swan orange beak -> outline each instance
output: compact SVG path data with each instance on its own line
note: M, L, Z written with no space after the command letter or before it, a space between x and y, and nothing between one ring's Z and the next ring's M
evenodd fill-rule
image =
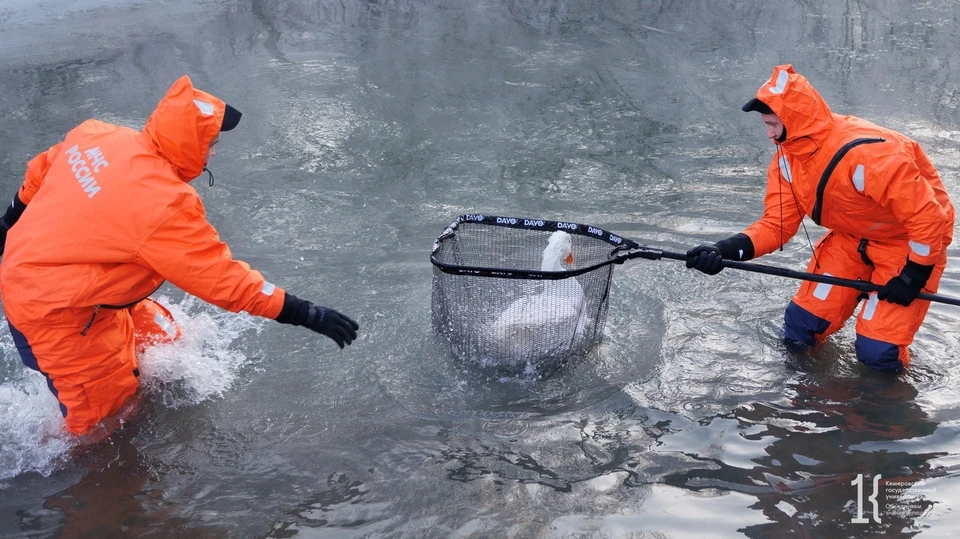
M563 260L568 264L573 264L574 260L574 258L572 252Z

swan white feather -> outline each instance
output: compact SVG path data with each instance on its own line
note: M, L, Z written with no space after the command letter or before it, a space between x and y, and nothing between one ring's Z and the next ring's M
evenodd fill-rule
M525 294L514 301L499 315L490 327L490 336L500 358L526 362L549 355L553 351L569 345L578 335L582 321L581 311L584 301L584 290L575 277L539 281L539 291ZM572 238L566 231L556 231L550 237L542 255L541 271L565 271L564 262L572 263Z

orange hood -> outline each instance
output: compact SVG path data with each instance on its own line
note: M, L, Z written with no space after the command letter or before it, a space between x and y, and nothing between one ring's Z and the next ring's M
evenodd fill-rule
M159 155L174 166L180 179L185 182L189 182L199 176L206 165L206 158L210 144L220 131L226 107L225 103L219 99L194 87L189 77L184 75L175 82L160 101L148 120L142 132Z
M786 129L787 141L808 137L819 143L827 135L834 121L830 108L805 77L795 72L790 64L775 66L772 77L757 90L755 97L768 106L779 118Z

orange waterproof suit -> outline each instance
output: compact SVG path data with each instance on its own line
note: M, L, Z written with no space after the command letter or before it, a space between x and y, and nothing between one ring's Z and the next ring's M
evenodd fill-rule
M7 318L24 363L46 374L51 390L57 395L69 430L77 434L90 430L99 420L117 411L136 390L135 320L147 296L167 280L188 293L227 310L276 319L286 295L243 262L235 260L206 217L202 201L189 182L204 171L210 145L218 135L226 106L220 99L194 88L186 75L175 82L158 104L142 132L94 120L86 121L68 133L62 141L30 161L18 196L27 206L15 227L10 229L0 270L0 293Z
M769 166L764 214L744 231L752 242L755 257L772 252L789 240L798 230L804 215L830 231L819 241L807 271L850 279L860 279L882 285L899 274L908 260L934 269L923 290L935 293L946 262L946 250L953 237L954 210L937 170L917 142L901 134L856 117L834 114L816 90L788 64L775 67L772 77L754 95L778 116L787 132ZM879 300L872 292L857 317L857 357L876 370L898 370L909 363L908 347L926 314L930 302L919 299L906 306ZM841 328L860 302L862 293L850 288L805 281L785 312L785 338L811 346Z

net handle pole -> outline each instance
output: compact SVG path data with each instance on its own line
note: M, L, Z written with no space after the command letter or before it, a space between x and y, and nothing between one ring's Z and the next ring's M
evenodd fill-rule
M879 291L883 286L866 281L848 279L799 271L754 263L729 260L723 259L723 267L796 279L842 286L852 288L867 293ZM650 256L650 251L659 251L660 257L677 260L686 261L686 254L647 248L643 253L631 253L630 258L639 258L655 259ZM931 293L921 292L917 298L929 301L960 306L960 299Z

